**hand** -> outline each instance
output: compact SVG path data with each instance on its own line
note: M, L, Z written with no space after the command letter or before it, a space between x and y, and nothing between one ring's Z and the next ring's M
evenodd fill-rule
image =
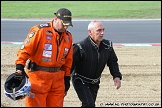
M115 79L114 77L114 84L116 87L116 89L119 89L121 87L121 83L120 78L116 77Z
M22 79L26 76L28 79L28 76L25 71L24 68L25 67L21 64L17 64L16 67L15 78L20 79Z
M24 78L22 70L16 70L15 74L15 78L18 79L23 79Z
M69 91L70 85L70 76L65 76L64 78L65 90L65 96L66 96L68 89Z

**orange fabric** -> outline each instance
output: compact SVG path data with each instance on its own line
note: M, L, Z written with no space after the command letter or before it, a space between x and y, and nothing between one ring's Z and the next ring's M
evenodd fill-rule
M71 33L67 32L63 32L62 35L63 36L62 41L58 47L57 42L57 37L61 36L56 32L54 30L52 26L52 22L50 22L50 26L40 28L39 30L38 26L40 25L37 25L31 28L29 32L27 37L24 42L17 54L18 57L16 61L15 60L15 64L21 64L25 66L27 60L30 59L30 60L35 62L38 65L46 67L54 67L52 66L59 67L63 66L62 67L65 72L65 76L70 76L70 70L72 63L72 55L73 51L72 46L72 37ZM51 50L45 50L45 48L51 48ZM46 56L45 54L49 53ZM47 32L50 31L52 32ZM34 35L31 34L33 33ZM46 26L45 24L44 26ZM52 53L51 51L52 49ZM44 57L43 55L44 54Z
M64 91L65 88L64 83L64 73L63 71L55 72L49 72L38 71L34 72L27 72L29 79L31 83L31 92L35 94L34 98L33 98L26 96L26 107L63 107Z
M70 76L70 71L72 63L72 56L73 52L72 41L72 37L71 33L67 31L62 33L61 36L53 29L53 24L52 26L53 21L52 20L49 24L45 24L33 26L30 30L20 49L18 51L17 55L17 59L15 60L15 64L21 64L25 66L28 59L40 66L47 67L62 67L62 70L57 72L46 72L40 71L30 72L26 71L28 75L31 82L31 92L35 93L35 98L31 98L27 97L26 100L26 106L61 106L63 105L64 93L64 76ZM62 40L58 46L57 40L60 40L58 39L62 39Z

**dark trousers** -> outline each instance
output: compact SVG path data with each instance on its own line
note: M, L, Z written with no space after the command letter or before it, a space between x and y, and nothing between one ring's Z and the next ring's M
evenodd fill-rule
M82 103L82 106L80 107L95 107L95 103L99 87L99 83L93 84L87 83L83 81L83 80L79 78L74 75L73 77L72 75L72 82L75 90L79 98Z

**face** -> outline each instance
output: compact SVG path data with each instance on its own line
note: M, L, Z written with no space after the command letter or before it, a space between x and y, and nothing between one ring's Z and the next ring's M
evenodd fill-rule
M92 30L87 31L89 32L89 34L93 40L97 43L102 41L104 34L104 29L105 29L102 23L99 22L95 22L94 25L94 29Z
M56 23L53 24L55 29L59 32L63 32L66 31L67 27L68 29L68 26L64 26L62 20L58 19L60 18L55 17L54 20L55 18L54 22Z

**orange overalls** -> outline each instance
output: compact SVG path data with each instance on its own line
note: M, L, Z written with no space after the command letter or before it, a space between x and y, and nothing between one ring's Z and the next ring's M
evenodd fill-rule
M24 41L23 44L19 50L17 54L18 57L14 64L21 64L25 66L26 66L26 62L28 59L40 66L49 67L62 67L60 68L62 69L57 72L50 72L42 71L42 70L30 72L30 70L26 69L26 72L29 77L29 79L31 83L31 92L34 93L34 98L28 97L27 95L26 100L26 107L38 107L36 106L45 107L63 107L63 103L65 90L64 81L64 76L70 76L70 71L72 63L72 56L73 52L72 47L72 36L70 32L68 31L63 32L60 37L60 35L53 29L52 23L53 21L49 22L51 23L37 25L32 27L29 32L27 37Z

